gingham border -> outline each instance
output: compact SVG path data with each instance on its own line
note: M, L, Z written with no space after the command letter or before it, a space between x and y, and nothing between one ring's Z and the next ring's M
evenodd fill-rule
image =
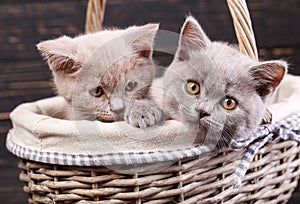
M159 162L174 161L180 159L189 157L198 156L206 152L212 151L211 149L205 146L201 145L197 145L190 147L181 149L160 151L161 150L151 151L140 151L111 153L91 155L79 154L72 154L52 152L44 152L30 149L19 145L13 142L11 138L10 131L7 136L6 145L7 149L12 153L17 156L21 158L44 163L63 165L86 166L118 165L145 164L155 163Z
M14 143L11 138L10 131L7 136L6 145L7 149L18 157L30 160L51 164L82 166L122 165L143 164L150 164L160 162L174 161L189 157L198 156L206 152L208 152L212 149L202 145L196 145L188 148L164 151L153 151L131 152L123 152L92 155L76 154L71 154L51 152L42 152L23 147ZM240 186L251 161L259 149L264 146L267 142L279 138L285 140L292 140L300 142L300 114L295 114L285 119L274 124L270 124L261 126L253 134L246 138L242 138L237 140L233 140L230 148L237 151L246 148L246 151L237 168L234 177L234 189L237 190Z

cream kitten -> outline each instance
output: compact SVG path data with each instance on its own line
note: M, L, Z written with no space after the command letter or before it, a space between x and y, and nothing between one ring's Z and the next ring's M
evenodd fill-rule
M154 63L152 59L153 41L158 28L158 24L148 24L143 26L133 26L123 30L106 30L91 34L83 35L73 38L64 36L57 39L44 41L38 44L37 48L46 58L54 77L54 81L58 94L64 97L70 105L71 111L67 116L68 119L75 119L98 120L106 122L116 121L125 119L131 124L135 126L144 127L151 125L161 120L161 110L156 106L149 109L148 105L153 103L147 99L148 88L151 84L154 74ZM135 111L127 111L129 106L145 107L145 112L138 117L134 117ZM128 116L129 112L133 117Z
M165 114L167 119L175 119L192 126L198 126L198 132L194 143L214 143L221 147L227 146L232 138L243 137L247 136L258 127L263 117L264 113L272 95L286 73L287 69L286 62L279 60L260 62L245 55L239 52L238 48L221 42L212 42L206 35L197 21L192 17L188 17L183 26L181 32L178 49L172 63L168 68L162 79L165 90L162 105ZM152 93L154 98L156 93Z

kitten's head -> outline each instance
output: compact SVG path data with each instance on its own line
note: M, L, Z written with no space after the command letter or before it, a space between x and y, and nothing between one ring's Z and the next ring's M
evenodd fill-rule
M287 70L287 64L281 60L260 62L249 57L239 52L237 48L220 42L212 42L204 32L196 20L192 17L188 17L182 28L178 49L172 63L164 76L164 86L169 89L166 95L164 105L171 118L194 124L199 126L199 132L195 142L202 142L205 137L215 137L222 136L219 145L223 146L233 138L247 136L259 125L264 114L267 105L274 91L283 78Z
M73 38L64 36L54 40L50 40L42 42L37 45L38 49L45 57L52 72L54 77L54 81L58 94L62 96L72 105L73 119L82 119L106 121L114 121L122 119L122 115L127 102L133 98L144 97L153 79L154 65L152 58L153 43L155 35L158 29L158 24L148 24L143 26L133 26L123 30L106 30L99 32L80 36Z

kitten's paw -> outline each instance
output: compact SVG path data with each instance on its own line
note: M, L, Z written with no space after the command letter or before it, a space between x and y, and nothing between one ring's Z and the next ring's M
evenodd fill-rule
M158 122L162 121L163 117L163 112L159 107L158 105L151 101L146 99L142 99L144 100L137 100L133 102L130 106L128 110L126 110L124 118L126 122L130 124L135 127L144 128L151 126L158 123Z

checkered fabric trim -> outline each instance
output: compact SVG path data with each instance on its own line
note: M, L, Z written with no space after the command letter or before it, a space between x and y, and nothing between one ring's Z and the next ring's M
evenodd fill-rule
M112 165L125 164L123 165L154 163L158 162L173 161L184 158L198 156L204 153L212 150L213 149L202 145L196 145L189 148L165 151L154 151L132 152L126 152L92 155L74 154L70 154L51 152L41 152L20 146L12 142L11 137L9 132L6 142L7 149L18 157L31 160L45 163L65 165L90 166ZM300 114L295 114L279 122L272 124L263 125L254 133L245 139L232 140L230 148L236 151L243 149L247 149L236 170L234 178L234 189L238 189L241 185L242 181L251 162L258 151L258 150L268 142L279 138L285 140L294 140L300 142Z
M300 114L295 114L281 121L274 124L270 124L261 126L257 131L245 139L232 140L230 148L237 151L246 148L246 151L239 164L236 170L234 178L234 189L238 189L241 185L243 179L246 173L251 162L258 151L258 150L268 142L276 139L291 140L295 141L300 142Z
M152 163L170 161L175 161L179 159L196 156L200 155L204 153L212 150L213 149L203 145L196 145L188 148L172 150L160 151L159 150L155 151L131 152L124 152L103 154L93 155L75 154L71 154L51 152L42 152L23 147L12 142L10 132L7 137L6 144L7 149L18 157L30 160L46 163L64 165L87 166L115 165L125 164L124 165Z

